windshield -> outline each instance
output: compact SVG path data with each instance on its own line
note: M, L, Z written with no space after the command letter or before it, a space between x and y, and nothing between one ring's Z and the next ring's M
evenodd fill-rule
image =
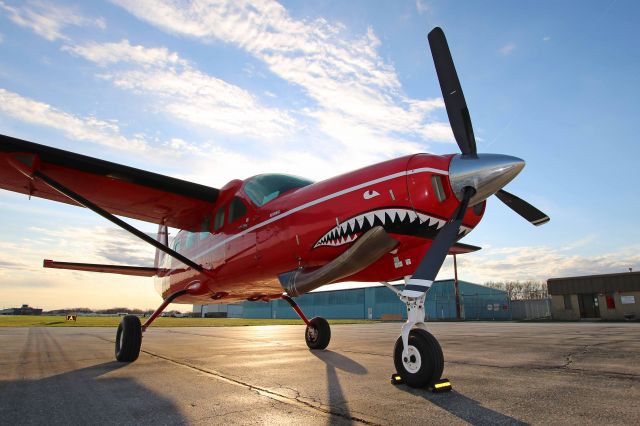
M281 195L291 190L307 186L314 183L310 180L294 176L279 174L263 174L251 178L246 181L244 187L244 191L247 195L257 206L261 206L271 201Z

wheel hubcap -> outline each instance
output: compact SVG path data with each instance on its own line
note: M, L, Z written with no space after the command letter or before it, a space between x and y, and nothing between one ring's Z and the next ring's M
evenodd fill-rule
M316 328L314 327L308 327L307 332L307 338L308 340L313 342L317 340L318 333Z
M407 372L413 374L417 373L420 369L421 365L421 357L419 351L413 346L409 346L408 351L409 357L403 357L403 365Z

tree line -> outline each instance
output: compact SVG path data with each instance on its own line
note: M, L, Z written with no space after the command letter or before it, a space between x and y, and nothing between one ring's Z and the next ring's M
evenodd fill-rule
M546 282L529 280L530 281L491 281L484 283L485 286L507 292L508 296L510 300L521 300L544 299L549 298L548 290Z

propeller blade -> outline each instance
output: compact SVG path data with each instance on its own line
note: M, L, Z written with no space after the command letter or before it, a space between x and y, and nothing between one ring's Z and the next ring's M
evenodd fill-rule
M477 151L472 125L468 109L447 42L444 33L440 27L435 27L428 35L428 39L448 116L451 127L458 146L463 154L475 155Z
M495 193L495 194L500 200L515 212L535 226L539 226L550 221L550 218L544 213L520 198L502 189Z
M462 221L468 207L469 201L476 191L471 187L464 188L464 197L453 217L439 232L411 278L407 282L402 292L402 296L409 297L418 297L428 290L435 279L446 257L457 238Z

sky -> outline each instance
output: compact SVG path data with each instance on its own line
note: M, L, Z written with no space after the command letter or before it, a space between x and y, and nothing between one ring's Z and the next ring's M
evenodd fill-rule
M458 257L459 279L480 283L503 280L544 280L555 277L640 270L640 232L634 225L640 206L640 150L635 126L640 112L640 3L631 0L518 2L418 0L285 1L133 0L94 1L0 0L0 133L219 188L230 180L267 172L295 174L318 180L391 158L417 152L457 153L426 39L432 27L441 26L446 33L470 111L479 151L523 157L528 165L506 189L530 202L552 217L548 225L533 227L494 198L489 199L483 221L463 242L483 247L479 252ZM122 307L154 308L161 302L149 278L42 269L42 258L76 262L151 265L155 251L87 210L0 190L0 308L26 304L47 309L84 306L94 308ZM453 277L450 258L437 278ZM128 220L145 231L155 233L156 225Z

